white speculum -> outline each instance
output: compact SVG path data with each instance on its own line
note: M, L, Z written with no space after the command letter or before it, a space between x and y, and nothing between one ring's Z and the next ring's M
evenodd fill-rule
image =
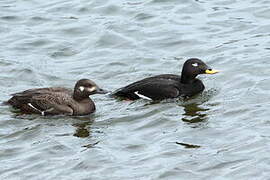
M148 100L152 100L152 99L148 97L138 93L138 91L135 91L137 92L133 92L140 97L140 98Z

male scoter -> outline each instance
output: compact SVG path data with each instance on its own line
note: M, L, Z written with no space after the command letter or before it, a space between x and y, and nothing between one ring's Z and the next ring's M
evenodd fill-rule
M192 58L185 61L183 67L181 76L172 74L165 74L149 77L133 83L119 89L112 93L113 96L120 97L124 99L135 100L141 98L152 100L161 100L169 98L174 98L182 96L185 97L190 97L199 93L204 90L204 86L201 80L197 79L196 76L200 74L214 74L219 72L210 68L201 60L196 58Z

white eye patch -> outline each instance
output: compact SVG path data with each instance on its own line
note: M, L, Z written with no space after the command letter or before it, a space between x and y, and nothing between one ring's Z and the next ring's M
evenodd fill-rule
M197 67L198 65L198 63L193 63L192 66Z
M85 88L82 86L80 86L79 89L80 91L84 91Z

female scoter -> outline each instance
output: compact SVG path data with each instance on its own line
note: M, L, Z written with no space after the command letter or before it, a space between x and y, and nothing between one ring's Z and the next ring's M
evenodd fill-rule
M119 89L112 93L113 96L120 97L124 99L135 100L141 98L152 100L161 100L169 98L174 98L182 96L185 97L190 97L199 93L204 90L204 86L201 80L197 79L196 76L200 74L214 74L219 72L210 68L201 60L196 58L192 58L185 61L183 67L181 76L172 74L164 74L146 78L128 85L124 87Z
M60 87L43 88L31 89L27 90L17 93L11 95L13 96L6 103L16 108L21 110L21 112L30 114L32 113L44 115L56 115L60 114L69 115L86 115L95 112L95 105L93 101L89 97L90 95L97 94L104 94L108 92L100 88L92 81L88 79L80 79L75 85L73 92L68 89Z

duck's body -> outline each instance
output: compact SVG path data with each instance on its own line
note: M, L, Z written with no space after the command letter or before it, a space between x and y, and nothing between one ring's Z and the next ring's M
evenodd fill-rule
M31 89L18 93L12 94L13 97L8 100L7 103L20 110L25 113L33 113L45 115L55 115L59 114L70 115L85 115L93 113L95 110L95 105L93 101L89 97L89 95L99 93L106 93L97 86L94 82L87 79L80 79L76 84L73 92L66 88L59 87L43 88Z
M213 74L217 72L208 68L206 64L201 61L202 60L192 58L186 61L183 67L182 74L181 76L172 74L164 74L146 78L126 86L115 91L113 94L115 96L127 99L134 100L141 98L145 98L151 100L161 100L169 98L176 98L180 96L189 97L198 94L204 90L204 86L201 80L197 79L196 76L204 73Z
M72 115L86 115L94 112L95 110L95 105L93 101L89 98L81 101L77 101L69 94L65 92L42 91L42 92L22 93L22 92L18 94L13 94L12 98L8 100L8 103L14 107L21 110L22 112L31 114L32 113L40 114L45 115L55 115L59 114Z
M180 96L187 96L189 97L199 93L200 92L204 90L204 86L200 79L195 79L193 80L195 81L190 84L185 84L181 83L180 78L181 80L181 76L172 74L162 74L164 75L159 75L147 78L144 79L133 83L127 86L117 90L114 94L115 96L124 97L131 100L134 100L142 98L148 98L152 100L160 100L170 98L176 98Z

